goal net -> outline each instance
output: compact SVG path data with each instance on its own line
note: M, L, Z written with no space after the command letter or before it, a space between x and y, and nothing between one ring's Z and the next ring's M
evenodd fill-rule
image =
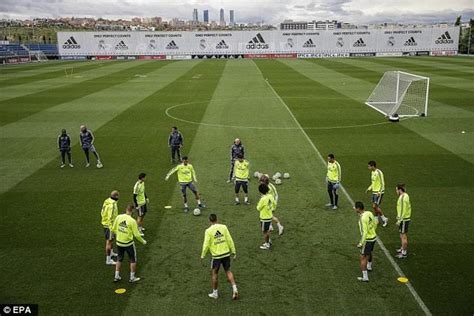
M45 55L43 51L30 51L30 60L35 61L43 62L48 60L47 56Z
M426 116L428 108L429 84L429 78L400 71L386 71L367 100L365 104L387 116L394 116L396 113L399 117L420 116Z

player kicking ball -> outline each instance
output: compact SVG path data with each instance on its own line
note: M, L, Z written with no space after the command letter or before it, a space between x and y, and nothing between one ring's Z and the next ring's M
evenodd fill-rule
M184 212L186 213L190 210L187 202L187 196L186 192L188 187L194 194L199 207L203 208L206 206L201 202L199 193L194 184L193 181L197 183L196 173L193 167L189 162L187 156L182 157L182 163L171 169L165 177L165 181L167 181L171 175L177 172L178 181L180 185L183 198L184 206Z
M275 201L275 207L273 211L274 212L275 212L278 204L279 196L276 187L270 182L270 178L267 174L264 174L260 177L259 182L267 185L269 189L269 192L273 197ZM279 235L282 235L284 231L284 227L276 216L273 215L272 220L272 221L276 223L278 230ZM270 223L270 231L273 231L273 227Z
M209 228L206 229L201 254L201 260L205 257L208 251L210 251L212 258L211 263L212 275L211 273L212 289L212 293L207 295L211 298L216 299L219 297L218 290L218 273L221 265L223 266L228 280L232 287L232 299L236 300L239 296L233 273L230 271L231 257L236 258L236 251L234 243L229 231L226 225L220 224L218 223L216 214L210 214L209 219L211 224Z
M369 211L364 210L364 206L362 202L355 202L354 210L358 213L359 217L358 225L361 236L360 242L358 243L357 247L360 248L360 268L362 273L362 277L356 278L360 281L365 282L369 281L368 275L368 271L372 271L372 264L373 258L372 254L377 237L376 231L377 223L373 214Z
M265 250L270 250L271 246L270 233L270 228L272 221L273 215L273 211L275 208L275 201L273 197L269 192L269 188L265 183L261 183L258 188L261 195L262 195L258 203L256 208L260 215L259 214L261 228L264 238L264 243L260 247L260 249Z
M234 164L235 188L235 206L240 204L239 194L241 187L244 192L244 204L249 205L248 194L248 188L250 168L250 163L246 160L244 158L242 154L237 155L237 160Z

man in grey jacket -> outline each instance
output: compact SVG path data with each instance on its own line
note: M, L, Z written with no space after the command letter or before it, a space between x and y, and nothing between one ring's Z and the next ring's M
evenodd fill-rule
M183 146L183 137L176 126L174 126L169 136L168 141L168 146L170 147L171 151L171 157L172 163L180 162L181 160L181 154L180 150ZM176 160L176 155L178 159L178 161L176 161Z
M244 147L241 142L242 141L238 138L237 137L234 141L233 145L231 147L230 157L231 159L231 167L230 171L229 178L226 183L228 183L232 182L232 179L234 175L234 169L235 161L239 155L242 155L242 157L245 157Z

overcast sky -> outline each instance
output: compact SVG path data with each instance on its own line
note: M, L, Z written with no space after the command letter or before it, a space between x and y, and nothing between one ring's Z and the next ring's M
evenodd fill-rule
M74 16L83 17L124 18L129 19L135 16L143 17L158 16L168 19L175 17L191 19L193 7L199 9L199 19L202 20L202 9L210 9L210 20L218 20L219 9L223 7L226 11L226 20L228 21L228 11L232 8L235 12L236 22L254 22L263 20L268 23L276 24L286 19L301 20L337 19L345 22L358 23L391 22L413 23L424 22L454 22L457 15L462 15L464 21L474 17L474 0L320 0L183 0L0 0L0 18L20 18Z

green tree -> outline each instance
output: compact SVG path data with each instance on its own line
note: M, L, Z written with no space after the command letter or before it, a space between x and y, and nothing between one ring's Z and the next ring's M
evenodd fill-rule
M461 24L461 16L459 16L456 18L455 25L456 26L460 26Z

